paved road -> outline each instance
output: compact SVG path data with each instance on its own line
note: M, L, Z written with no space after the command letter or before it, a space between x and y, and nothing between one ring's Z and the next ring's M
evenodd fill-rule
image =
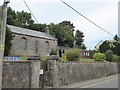
M110 78L108 80L108 78L99 82L94 83L89 85L82 86L81 88L118 88L118 77L117 76Z
M59 88L118 88L118 75L112 75L114 76L110 76L97 79L90 80L82 82L76 83L69 85L61 87Z

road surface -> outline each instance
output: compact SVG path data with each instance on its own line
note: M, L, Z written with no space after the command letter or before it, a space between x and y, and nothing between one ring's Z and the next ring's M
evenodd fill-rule
M108 78L105 79L95 83L83 86L80 88L118 88L118 77L116 76L113 77L108 79Z
M75 83L70 85L59 87L62 88L118 88L118 75L112 75L114 76L109 76L97 79L90 80L77 83Z

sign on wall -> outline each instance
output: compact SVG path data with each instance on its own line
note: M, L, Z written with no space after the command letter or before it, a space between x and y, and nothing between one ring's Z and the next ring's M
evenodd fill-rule
M21 60L20 57L16 56L14 57L8 56L4 58L6 59L4 60L8 60L17 61Z

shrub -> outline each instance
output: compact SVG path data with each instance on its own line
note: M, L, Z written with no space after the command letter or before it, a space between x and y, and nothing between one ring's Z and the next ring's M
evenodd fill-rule
M43 57L41 60L41 69L44 69L42 70L47 71L48 70L47 66L48 62L47 57Z
M93 55L93 59L96 61L104 61L106 59L105 54L101 53L96 53Z
M80 50L78 49L69 49L71 50L67 50L65 53L66 57L68 61L79 61L80 59Z
M118 56L114 54L113 53L113 57L112 61L118 62Z
M50 55L57 55L57 50L53 49L52 49L50 53Z
M105 52L106 60L107 61L111 62L113 58L113 52L110 50L108 50Z

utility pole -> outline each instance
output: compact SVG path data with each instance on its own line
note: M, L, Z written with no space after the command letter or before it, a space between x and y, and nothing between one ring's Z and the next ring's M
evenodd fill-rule
M120 24L119 26L120 22L120 0L118 3L118 36L120 39Z
M11 1L9 0L4 0L3 6L2 9L2 13L0 17L0 90L2 90L2 74L3 63L2 60L3 62L4 51L5 41L5 37L6 33L5 35L6 31L6 27L7 13L7 4Z

